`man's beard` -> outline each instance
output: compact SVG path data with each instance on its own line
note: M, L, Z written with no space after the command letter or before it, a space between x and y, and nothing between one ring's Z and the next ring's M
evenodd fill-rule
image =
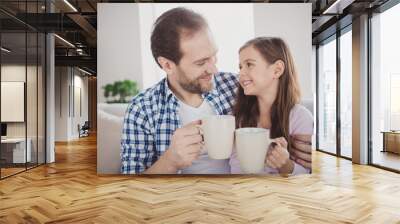
M200 82L200 79L206 77L204 76L213 75L211 74L205 74L199 77L194 80L189 80L186 75L181 69L180 71L179 78L178 82L183 89L191 93L196 94L202 94L208 92L213 88L213 84L211 80L210 83L210 84L206 86L202 86Z

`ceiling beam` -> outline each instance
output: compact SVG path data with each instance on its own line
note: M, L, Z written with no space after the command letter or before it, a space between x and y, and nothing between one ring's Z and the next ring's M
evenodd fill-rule
M87 67L94 71L96 71L97 62L96 58L88 56L55 56L55 65L58 66L76 66Z
M76 13L72 14L67 14L67 16L83 29L91 38L96 38L97 36L97 32L95 28L81 15L79 14L75 14Z
M356 0L337 0L335 1L334 1L324 9L322 14L342 14L344 10L345 9L355 1Z

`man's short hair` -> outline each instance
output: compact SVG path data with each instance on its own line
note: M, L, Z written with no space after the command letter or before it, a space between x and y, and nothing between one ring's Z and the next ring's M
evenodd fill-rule
M158 18L154 24L153 29L151 36L151 48L153 56L159 66L161 66L156 59L161 56L166 58L172 61L178 65L183 55L180 48L180 40L182 35L189 36L203 28L208 26L206 20L199 14L191 10L182 7L178 7L170 10L164 13Z

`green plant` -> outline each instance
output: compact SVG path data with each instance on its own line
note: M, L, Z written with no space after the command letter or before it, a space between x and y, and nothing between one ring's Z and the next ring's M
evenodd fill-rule
M113 89L114 88L112 84L108 84L103 87L104 91L104 95L106 98L110 97L111 93L112 93Z
M126 103L130 102L126 98L131 97L137 95L139 91L137 84L135 81L128 80L125 80L121 81L116 81L112 84L108 84L104 86L103 87L104 91L104 95L107 103Z

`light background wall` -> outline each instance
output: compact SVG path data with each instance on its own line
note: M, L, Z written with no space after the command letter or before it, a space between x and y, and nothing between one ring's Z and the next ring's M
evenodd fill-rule
M36 73L36 67L32 66L28 66L15 64L9 64L7 65L3 65L1 69L2 69L1 74L2 75L1 80L7 82L22 82L27 83L27 107L28 134L35 132L36 134L36 125L37 115L36 113L37 105L36 84L37 86ZM25 122L7 122L7 137L25 137ZM43 102L40 103L39 108L43 107ZM9 108L1 108L1 110L9 110ZM25 79L27 75L28 83ZM1 97L7 97L6 95ZM24 110L24 108L21 109Z
M312 48L312 34L311 30L312 22L311 4L256 4L254 7L255 36L276 36L284 39L288 45L292 54L298 72L302 93L303 99L312 99L315 91L313 81L315 76L312 76L311 64Z
M56 67L55 72L56 73L55 80L55 141L68 141L79 137L78 128L78 124L82 126L88 119L88 77L83 75L83 73L72 67Z
M137 4L115 3L111 4L98 4L98 15L97 19L98 23L97 30L97 65L98 87L98 102L105 102L103 95L103 91L102 87L107 84L118 80L129 79L137 81L141 90L143 87L143 75L142 68L141 43L139 29L140 28L138 7Z

